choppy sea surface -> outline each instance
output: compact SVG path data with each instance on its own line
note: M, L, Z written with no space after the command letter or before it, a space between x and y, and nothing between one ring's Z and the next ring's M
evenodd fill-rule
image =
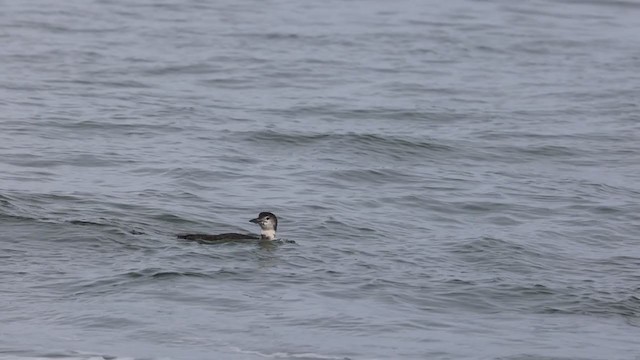
M0 21L0 360L66 359L324 359L498 359L503 360L640 359L640 2L622 0L446 1L141 0L3 1ZM178 232L257 232L250 220L263 210L279 215L279 237L293 242L200 244L176 239Z

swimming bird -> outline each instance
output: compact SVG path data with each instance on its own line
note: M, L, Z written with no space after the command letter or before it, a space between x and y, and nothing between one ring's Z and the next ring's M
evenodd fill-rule
M257 218L249 220L250 222L258 224L261 229L260 236L252 234L225 233L212 235L208 234L182 234L177 236L181 239L200 241L219 241L261 239L259 240L274 240L276 237L276 233L278 221L276 216L270 212L260 212Z

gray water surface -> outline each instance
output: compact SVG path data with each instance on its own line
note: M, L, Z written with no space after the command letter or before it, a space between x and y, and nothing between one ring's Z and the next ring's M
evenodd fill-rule
M640 3L629 1L582 0L490 1L202 1L86 0L62 1L3 1L0 22L0 354L2 360L67 359L521 359L640 359ZM177 240L175 234L186 232L257 232L248 221L264 210L280 215L279 236L296 244L248 242L205 245Z

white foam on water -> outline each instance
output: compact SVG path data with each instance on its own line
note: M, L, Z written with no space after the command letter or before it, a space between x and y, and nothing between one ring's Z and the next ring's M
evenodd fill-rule
M351 360L351 358L344 356L339 356L325 355L313 353L294 353L284 352L264 353L259 351L249 350L244 350L237 347L229 347L234 351L245 354L249 354L258 356L266 358L276 359L280 359L284 358L289 359L308 359L331 360Z

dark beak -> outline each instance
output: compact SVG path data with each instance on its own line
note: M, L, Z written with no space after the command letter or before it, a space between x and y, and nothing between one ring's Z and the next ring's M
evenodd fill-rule
M257 223L260 221L258 220L260 219L257 218L249 220L250 222L258 224Z

